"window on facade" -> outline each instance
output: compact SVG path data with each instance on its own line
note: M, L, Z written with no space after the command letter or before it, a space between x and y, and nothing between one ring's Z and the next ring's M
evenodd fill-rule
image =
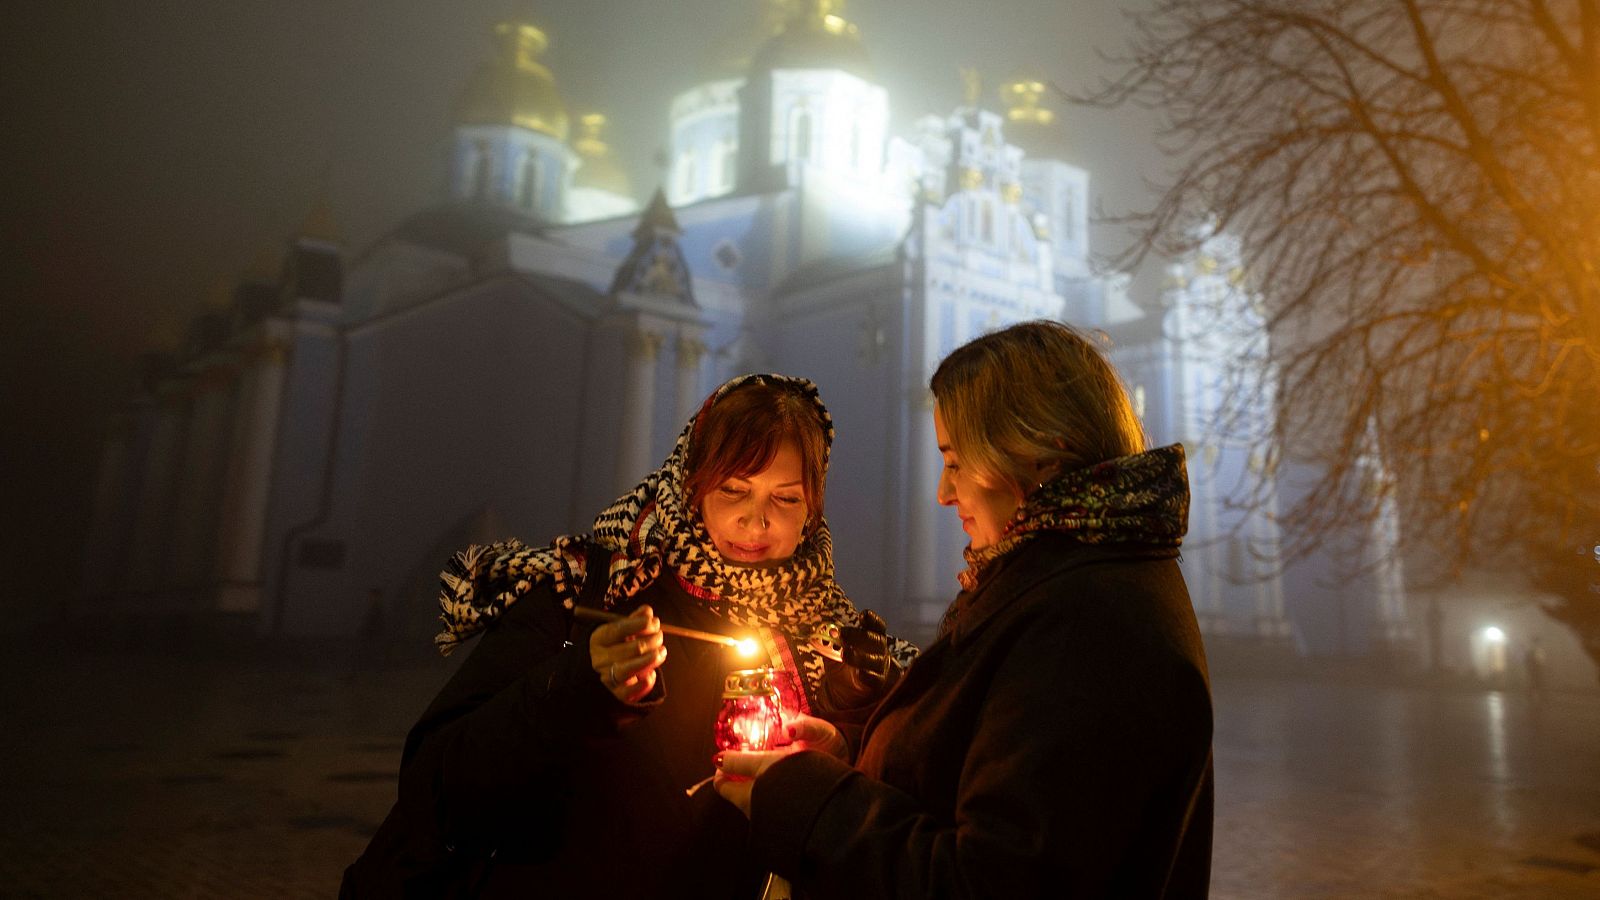
M724 141L720 147L721 154L720 163L720 188L724 190L733 189L736 178L737 148L733 141Z
M810 159L812 144L812 116L809 110L801 108L794 111L791 126L792 141L791 160L801 161Z
M986 243L992 243L994 239L994 216L992 203L986 200L982 202L981 229L981 238Z
M686 199L692 198L694 190L694 177L695 157L692 150L685 150L679 158L676 173L678 195Z
M542 165L536 153L530 152L524 159L517 203L520 207L529 211L534 211L538 209L541 191L542 171Z

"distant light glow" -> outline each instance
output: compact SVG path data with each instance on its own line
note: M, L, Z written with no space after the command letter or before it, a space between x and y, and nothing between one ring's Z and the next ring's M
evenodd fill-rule
M1483 634L1486 640L1492 643L1503 643L1506 637L1504 632L1498 626L1488 626L1483 630Z

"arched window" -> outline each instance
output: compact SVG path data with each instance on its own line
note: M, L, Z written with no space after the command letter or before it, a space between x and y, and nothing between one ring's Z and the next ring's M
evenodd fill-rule
M543 167L537 154L531 151L524 157L518 196L518 206L531 212L538 210L542 192Z
M981 204L981 240L986 243L994 243L994 216L992 203L986 199Z
M466 195L473 198L481 200L487 199L492 169L492 157L488 142L484 140L477 140L475 146L475 155L473 163L473 171Z
M679 196L685 200L695 199L695 169L696 163L695 154L692 149L686 149L679 157L675 174Z

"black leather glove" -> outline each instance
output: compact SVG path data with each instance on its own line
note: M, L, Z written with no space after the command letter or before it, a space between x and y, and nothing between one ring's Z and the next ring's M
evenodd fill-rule
M828 717L838 726L851 719L847 711L856 710L862 722L867 712L890 688L899 673L891 658L884 619L869 611L863 611L860 625L845 627L829 624L812 642L830 662L825 665L825 687L833 714Z
M863 686L874 690L881 687L893 665L889 650L886 622L872 610L862 610L860 625L839 628L842 661L855 670L855 676L863 682Z

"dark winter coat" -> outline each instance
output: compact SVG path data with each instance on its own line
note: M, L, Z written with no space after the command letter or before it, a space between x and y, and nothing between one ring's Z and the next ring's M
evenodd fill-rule
M720 798L709 784L689 795L686 791L713 773L713 725L726 672L742 666L724 647L665 635L668 652L656 689L640 708L617 702L589 666L588 627L573 622L544 588L537 588L490 628L406 738L397 803L364 855L347 870L342 897L576 897L580 896L754 898L764 875L746 851L749 827L739 812ZM718 632L727 626L683 593L672 578L662 578L635 597L669 623Z
M757 780L752 800L753 841L763 861L811 898L1204 897L1208 892L1213 813L1212 716L1207 668L1197 624L1173 550L1082 544L1063 534L1046 532L994 563L952 630L925 650L869 720L856 769L813 751L780 760Z

